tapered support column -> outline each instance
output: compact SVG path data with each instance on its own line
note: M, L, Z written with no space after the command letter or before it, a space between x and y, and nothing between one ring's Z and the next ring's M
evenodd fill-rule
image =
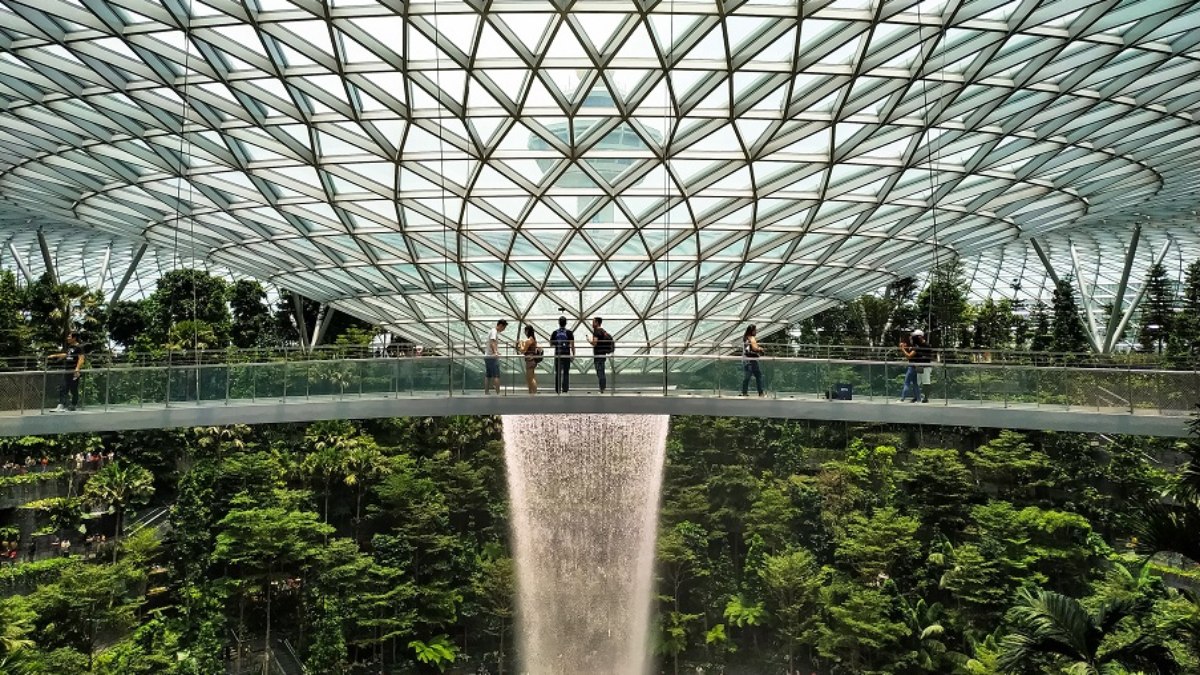
M118 284L109 300L109 306L113 305L119 301L124 291L136 270L142 258L148 247L148 243L142 243L134 254L128 267L120 282Z
M1085 328L1094 352L1103 353L1103 347L1100 340L1094 314L1094 309L1091 294L1087 292L1082 277L1076 249L1073 243L1068 243L1071 256L1073 269L1073 276L1083 305L1086 318Z
M27 283L33 283L34 279L29 268L16 249L12 242L10 240L8 247L14 259L16 265L25 279Z
M58 280L54 263L49 247L44 235L43 231L39 228L37 232L37 238L42 255L46 272L50 277L53 284L58 285Z
M103 287L104 279L108 274L112 251L112 245L110 244L106 247L105 252L98 276L94 285L94 290L99 293Z
M297 292L292 292L293 311L299 336L298 342L302 350L307 350L309 343L309 333L303 310L303 299Z
M1131 318L1137 309L1145 294L1147 289L1147 285L1143 279L1143 283L1134 300L1126 310L1116 330L1113 335L1118 336L1124 332ZM1171 242L1169 239L1163 245L1155 259L1153 264L1157 265L1161 264L1170 248ZM1115 336L1113 342L1115 346Z
M1111 353L1117 342L1119 333L1117 329L1121 322L1124 298L1140 239L1141 225L1136 223L1129 246L1126 251L1124 265L1108 320L1103 353Z
M310 351L322 343L325 335L336 313L336 309L329 305L323 305L317 328L313 334L310 346Z

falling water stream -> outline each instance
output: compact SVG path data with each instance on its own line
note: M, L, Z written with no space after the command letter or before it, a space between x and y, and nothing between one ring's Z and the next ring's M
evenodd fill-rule
M641 675L649 669L649 630L657 517L669 417L648 415L537 415L503 417L503 424L518 586L518 652L523 674L536 675Z

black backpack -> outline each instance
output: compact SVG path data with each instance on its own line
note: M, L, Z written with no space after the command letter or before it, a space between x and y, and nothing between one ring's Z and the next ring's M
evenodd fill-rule
M596 333L596 342L594 352L597 355L605 355L612 354L615 350L615 341L610 333L601 328Z

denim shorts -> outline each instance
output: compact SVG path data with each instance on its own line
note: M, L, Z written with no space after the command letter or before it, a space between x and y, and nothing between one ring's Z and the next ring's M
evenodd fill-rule
M489 378L499 378L500 376L499 357L490 356L485 358L485 376Z

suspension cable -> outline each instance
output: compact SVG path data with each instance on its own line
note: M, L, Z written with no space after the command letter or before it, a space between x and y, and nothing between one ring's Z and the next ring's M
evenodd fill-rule
M448 271L450 254L448 245L450 222L446 207L447 206L445 162L445 148L442 98L444 93L441 84L442 55L443 35L440 29L438 0L433 0L433 20L435 55L435 69L434 76L436 92L434 96L438 144L438 177L440 190L439 199L443 249L442 254L443 280L444 288L443 297L445 328L445 345L448 373L453 372L450 356L452 351L451 322L449 310L450 278ZM452 382L448 390L452 392Z
M188 0L183 28L185 45L183 65L183 80L181 90L180 135L179 144L179 167L176 186L175 205L175 216L172 229L173 230L172 271L180 270L182 262L180 251L180 222L183 215L183 182L188 182L187 205L193 204L194 192L194 185L188 176L190 172L187 161L191 145L187 131L188 120L190 116L190 97L192 28L193 0ZM189 213L190 251L192 262L192 273L189 278L192 294L193 347L198 346L197 294L195 273L195 229L194 214ZM173 299L167 330L168 343L175 326L175 307Z
M937 287L940 271L940 245L938 235L936 182L934 165L935 161L940 165L940 143L936 154L933 146L932 129L935 120L930 117L929 96L929 80L918 71L917 76L922 82L922 92L925 121L923 132L926 143L926 158L929 188L929 204L932 227L934 267L932 278L928 281L930 293L927 303L927 325L932 333L934 327L933 322L934 291ZM941 49L940 73L945 73L944 28L939 20L936 49ZM917 6L918 30L919 39L925 27L920 2ZM924 69L930 60L926 59L917 67Z

